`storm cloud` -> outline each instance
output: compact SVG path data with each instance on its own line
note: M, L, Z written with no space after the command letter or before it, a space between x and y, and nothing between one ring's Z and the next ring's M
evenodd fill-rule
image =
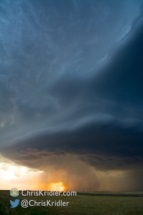
M0 6L1 39L0 43L2 52L0 78L0 149L2 155L19 164L46 170L47 163L53 167L68 172L68 165L71 164L71 171L74 176L74 171L78 172L81 165L83 170L90 168L85 173L93 182L97 181L95 188L99 189L102 178L98 178L99 174L94 174L92 169L103 172L112 171L129 171L127 178L131 176L139 178L139 171L142 176L143 152L143 63L142 59L143 53L143 1L101 1L63 1L37 1L18 0L14 1L1 1ZM132 184L128 189L143 189L141 181L138 187ZM83 184L90 190L94 187ZM80 174L84 176L84 171Z

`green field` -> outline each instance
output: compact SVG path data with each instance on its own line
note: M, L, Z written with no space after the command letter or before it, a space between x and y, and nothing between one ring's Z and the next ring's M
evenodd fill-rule
M20 205L16 208L11 209L10 206L10 199L12 200L16 199L14 198L9 196L9 191L2 191L1 189L0 194L0 215L42 215L40 214L47 215L104 215L143 215L143 195L139 193L135 194L126 194L104 193L93 193L95 194L86 193L82 194L82 193L77 194L77 196L69 197L41 197L43 196L37 197L24 197L20 195L20 196L16 198L22 199L26 199L28 200L32 199L38 201L36 202L43 200L43 201L50 200L52 201L57 200L55 201L61 200L69 202L69 205L64 207L52 206L45 207L45 206L22 208Z

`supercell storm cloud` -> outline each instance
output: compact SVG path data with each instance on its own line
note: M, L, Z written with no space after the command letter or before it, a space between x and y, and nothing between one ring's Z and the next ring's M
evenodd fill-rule
M143 189L142 179L143 175L142 167L143 161L143 4L142 0L131 1L127 0L121 1L75 0L71 1L61 0L37 0L33 1L23 0L1 0L0 5L0 24L1 28L0 39L1 54L0 85L0 149L1 155L21 165L48 171L48 165L56 169L65 170L68 176L68 166L70 166L71 175L81 175L91 182L91 186L87 186L88 189L98 189L103 177L97 173L93 177L93 170L105 173L109 171L127 171L126 182L131 176L137 185L131 183L130 189ZM93 179L98 178L95 185ZM67 176L65 177L68 184ZM76 183L80 184L77 179Z

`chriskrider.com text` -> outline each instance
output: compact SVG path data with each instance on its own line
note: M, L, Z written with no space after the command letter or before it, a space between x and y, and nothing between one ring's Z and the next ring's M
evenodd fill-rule
M77 194L77 192L75 191L68 191L64 192L56 191L41 191L43 190L36 191L22 190L21 193L22 196L76 196Z

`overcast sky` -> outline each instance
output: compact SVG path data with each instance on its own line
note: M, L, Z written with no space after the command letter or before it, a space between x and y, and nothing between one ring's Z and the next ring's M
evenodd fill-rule
M143 87L143 0L71 0L0 0L0 47L1 51L0 68L0 143L1 163L5 157L17 164L44 171L46 175L54 180L57 176L67 184L69 188L93 190L143 190Z

